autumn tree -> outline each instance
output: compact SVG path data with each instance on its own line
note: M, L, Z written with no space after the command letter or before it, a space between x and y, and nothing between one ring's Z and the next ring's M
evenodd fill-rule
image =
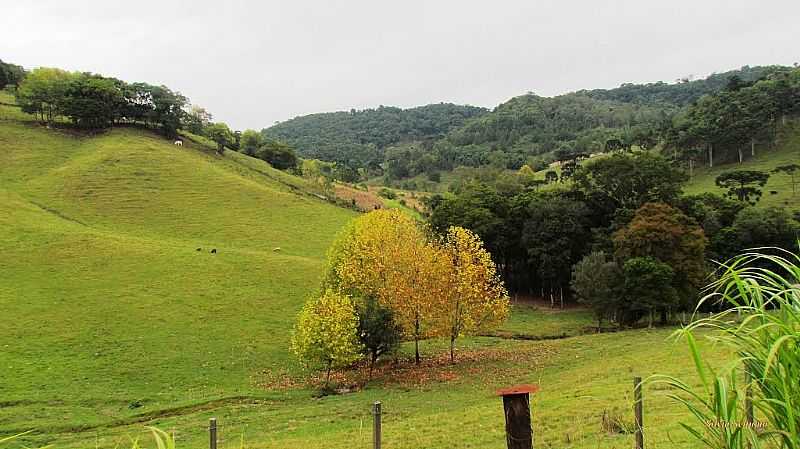
M359 359L361 349L357 336L358 320L353 302L350 297L327 289L321 296L308 302L298 316L291 342L291 351L306 365L322 364L326 369L326 388L329 382L331 369L344 367Z
M673 285L682 298L687 300L693 296L696 290L702 286L706 275L705 254L707 240L703 231L695 221L678 210L666 204L660 203L647 203L638 209L630 223L613 235L616 259L622 264L629 259L639 257L649 257L666 264L674 271ZM667 309L661 309L663 320L666 316Z
M508 315L509 301L508 295L489 253L484 249L482 240L474 233L461 227L450 227L439 245L440 257L438 261L443 281L438 287L438 300L436 304L436 326L440 334L450 338L450 362L455 360L454 350L456 339L461 335L474 333L495 327L504 321Z
M372 211L354 220L340 235L328 252L328 267L324 284L341 292L361 296L375 296L382 305L391 309L406 338L414 341L416 363L420 361L419 342L433 331L433 306L437 293L441 288L441 280L436 278L438 253L416 221L398 209Z
M765 186L770 175L762 171L750 170L733 171L725 172L716 177L715 183L719 187L726 190L726 196L753 205L757 203L760 198L762 193L761 188Z

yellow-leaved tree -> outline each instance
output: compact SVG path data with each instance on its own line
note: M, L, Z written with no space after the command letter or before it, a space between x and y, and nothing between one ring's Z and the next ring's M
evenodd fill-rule
M454 349L456 340L460 335L473 334L496 327L507 318L509 310L509 297L489 253L484 248L482 240L474 233L462 227L450 227L439 245L438 270L437 276L440 280L435 306L436 330L438 335L450 337L450 359L454 362Z
M428 336L433 326L436 296L440 288L441 278L437 278L437 249L430 241L418 222L400 210L391 209L373 211L354 220L339 236L329 251L325 286L346 294L375 297L382 304L392 310L396 321L402 327L405 337L415 342L415 360L420 363L419 340Z
M361 354L361 349L357 334L358 320L353 302L350 297L331 290L327 290L318 298L314 298L306 303L299 315L294 330L291 342L291 351L302 361L307 365L320 364L326 366L326 388L329 382L331 369L347 366L360 358Z

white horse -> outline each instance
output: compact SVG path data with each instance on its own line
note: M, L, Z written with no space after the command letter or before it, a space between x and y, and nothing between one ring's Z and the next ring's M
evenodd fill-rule
M183 144L182 140L176 140L174 143L175 146L179 146L182 147L183 145Z

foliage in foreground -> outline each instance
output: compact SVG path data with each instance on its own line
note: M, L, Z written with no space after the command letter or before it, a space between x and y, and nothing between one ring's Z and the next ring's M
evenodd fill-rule
M800 447L800 367L800 256L784 250L762 249L771 252L749 252L726 264L718 280L709 286L711 293L700 302L717 301L727 306L727 310L710 318L698 320L676 333L686 337L699 375L702 381L702 388L696 390L676 378L664 377L659 378L680 392L672 397L684 404L697 419L698 424L683 424L699 441L712 448L759 447L763 445L794 449ZM738 357L722 371L715 372L706 366L696 346L694 334L701 329L710 329L714 331L709 338L734 350ZM752 376L753 405L766 420L767 427L762 433L745 424L744 394L736 383L742 369Z

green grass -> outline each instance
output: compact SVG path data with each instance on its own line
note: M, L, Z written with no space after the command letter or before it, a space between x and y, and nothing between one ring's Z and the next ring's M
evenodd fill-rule
M524 303L512 303L512 312L510 318L499 328L499 333L507 333L532 338L551 338L565 336L574 336L593 331L596 326L596 322L591 311L583 308L562 310Z
M294 390L216 406L213 410L185 411L178 416L153 420L147 423L166 429L177 429L179 447L201 447L206 444L207 435L204 426L210 416L217 417L222 427L223 448L237 447L241 434L249 445L272 448L294 447L317 448L335 448L370 447L370 406L373 401L382 400L384 441L386 447L401 448L446 447L504 448L502 401L493 394L498 388L518 383L538 383L542 390L533 397L533 423L537 447L616 448L632 446L633 438L631 434L608 434L601 429L601 419L605 411L629 423L633 420L630 409L632 376L668 372L684 378L692 378L692 369L684 346L666 341L670 330L654 330L584 336L545 342L522 342L497 339L473 339L468 346L486 351L512 350L525 357L464 363L442 369L448 376L446 382L434 378L420 385L398 385L378 386L355 393L312 400L307 390ZM645 388L647 446L656 448L695 447L677 422L687 418L684 410L667 398L665 390ZM106 448L144 432L142 424L59 435L59 444L68 447L92 441Z
M145 424L176 430L178 447L205 447L208 417L218 416L223 448L238 447L241 432L248 446L324 448L370 447L370 402L383 400L385 447L504 447L502 404L493 391L513 383L536 382L543 388L533 401L537 447L613 448L632 445L631 435L605 435L599 427L604 409L628 418L632 375L663 373L692 378L685 348L667 341L670 329L581 336L594 323L586 310L556 311L517 304L501 331L542 337L566 334L575 337L548 341L523 341L492 337L465 338L458 341L460 363L411 372L409 379L381 379L364 391L314 400L309 386L267 388L265 382L300 376L300 367L290 358L287 348L293 317L318 284L326 249L339 229L356 214L315 199L303 180L273 169L266 164L228 151L222 158L200 139L189 140L181 150L148 131L123 127L94 136L44 128L12 106L0 106L0 275L0 437L34 429L9 446L113 447L145 432ZM688 440L677 423L686 413L666 399L663 391L647 392L646 424L651 447L675 447ZM432 340L421 345L426 358L446 353L447 341ZM721 353L714 351L710 360L719 362Z
M356 214L302 194L302 181L234 153L219 158L210 148L189 143L181 149L147 131L124 127L93 137L46 129L32 123L2 120L0 128L0 245L4 250L2 268L0 337L0 398L0 435L16 428L36 428L48 435L83 426L105 425L146 412L199 403L208 399L258 393L251 380L254 373L277 366L289 366L287 348L291 321L306 297L315 289L326 249L338 229Z

